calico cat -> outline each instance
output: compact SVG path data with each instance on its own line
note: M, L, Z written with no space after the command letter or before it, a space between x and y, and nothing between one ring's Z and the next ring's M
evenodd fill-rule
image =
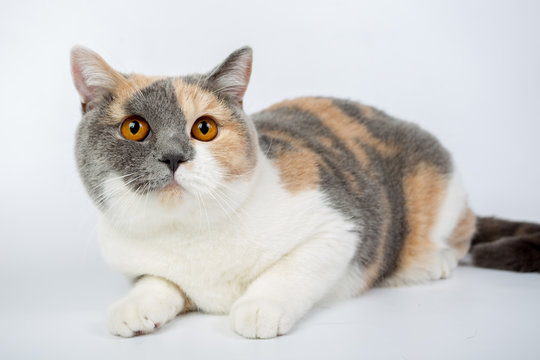
M538 272L540 261L540 225L479 218L470 209L461 179L450 155L433 136L413 124L393 118L369 106L347 100L311 97L287 100L248 117L241 108L252 67L252 50L247 47L237 50L209 73L175 77L157 77L120 73L112 69L99 55L83 47L75 47L71 54L72 75L81 99L83 115L76 137L76 158L82 181L100 213L99 239L104 257L111 266L134 280L133 290L109 308L107 322L111 333L126 337L150 332L184 312L196 310L218 314L229 313L233 330L247 338L269 338L286 333L317 303L354 297L372 287L421 283L448 277L473 243L482 243L472 253L481 266Z

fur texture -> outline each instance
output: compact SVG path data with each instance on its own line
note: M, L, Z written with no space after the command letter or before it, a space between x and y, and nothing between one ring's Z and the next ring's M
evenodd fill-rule
M467 204L466 194L450 155L434 137L413 124L398 120L370 107L352 101L327 98L303 98L285 101L249 117L243 112L242 103L251 72L252 49L240 48L209 73L178 77L150 77L116 72L92 51L78 47L72 51L72 73L83 104L83 117L77 133L76 156L81 179L100 211L100 242L104 257L111 266L136 281L132 291L108 310L108 328L114 335L127 336L150 332L182 312L196 310L229 315L233 330L248 338L267 338L285 334L318 302L349 298L377 285L397 285L417 283L448 277L469 248L477 220ZM123 136L119 127L134 116L145 119L151 130L142 141L132 141ZM202 119L210 119L217 124L217 135L209 141L196 140L193 127ZM178 159L178 168L167 165L167 159Z
M478 223L478 230L476 236L473 238L471 251L474 265L482 267L523 272L540 272L540 225L531 223L516 222L489 217L480 217Z

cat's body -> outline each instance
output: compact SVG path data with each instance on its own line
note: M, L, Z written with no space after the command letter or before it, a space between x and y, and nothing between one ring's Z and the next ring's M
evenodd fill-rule
M463 185L447 151L433 137L415 125L392 118L372 108L354 102L324 98L304 98L285 101L248 118L240 109L251 67L251 50L239 49L208 75L179 78L151 78L138 75L121 76L90 51L78 47L73 54L73 73L86 113L78 132L77 155L80 172L91 196L100 208L100 241L105 258L116 269L138 281L130 294L111 307L108 317L109 330L124 337L153 330L179 313L196 309L213 313L230 313L233 329L246 337L271 337L286 333L312 306L320 302L353 297L374 286L419 283L446 277L468 251L477 219L468 206ZM152 129L133 142L141 126ZM213 125L219 130L210 140L206 137ZM126 121L130 128L133 134L123 132ZM202 118L204 135L197 133Z

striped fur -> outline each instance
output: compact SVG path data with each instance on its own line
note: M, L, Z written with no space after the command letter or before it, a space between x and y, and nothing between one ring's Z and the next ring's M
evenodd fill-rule
M283 102L252 116L258 131L261 148L280 170L285 187L294 192L317 187L326 194L331 205L363 228L363 238L370 239L359 246L355 257L362 267L370 270L369 284L379 284L386 278L409 267L425 263L435 250L429 240L429 233L436 219L437 212L453 168L449 155L434 138L415 125L394 119L375 109L353 102L335 99L319 98L301 98ZM302 160L309 159L306 164L297 169ZM470 229L474 228L474 222L469 224Z

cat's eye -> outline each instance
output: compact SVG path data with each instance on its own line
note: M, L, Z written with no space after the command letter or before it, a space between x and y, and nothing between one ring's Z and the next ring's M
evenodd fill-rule
M210 141L214 139L217 135L218 129L217 123L211 118L206 116L203 116L195 121L194 125L192 126L191 133L192 137L200 141Z
M142 117L136 116L131 116L124 120L121 126L121 133L123 137L129 140L136 141L141 141L145 139L148 135L150 131L149 125Z

